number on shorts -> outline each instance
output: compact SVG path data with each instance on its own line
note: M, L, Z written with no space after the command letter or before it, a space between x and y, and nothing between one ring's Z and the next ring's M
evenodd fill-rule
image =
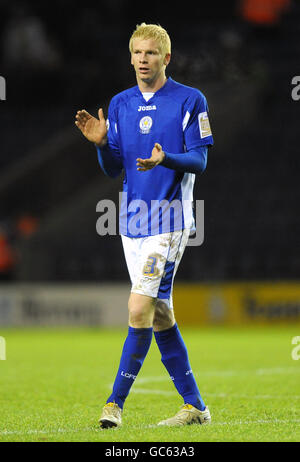
M144 268L143 275L153 276L155 270L155 266L157 262L157 258L152 256L150 257L149 257L147 262Z

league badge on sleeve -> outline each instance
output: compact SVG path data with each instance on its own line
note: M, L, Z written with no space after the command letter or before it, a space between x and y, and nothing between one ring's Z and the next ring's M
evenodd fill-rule
M201 112L198 117L200 133L201 138L204 138L212 135L209 121L207 112Z

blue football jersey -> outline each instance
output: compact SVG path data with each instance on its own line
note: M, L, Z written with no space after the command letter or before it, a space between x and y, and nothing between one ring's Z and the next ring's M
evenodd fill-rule
M123 191L120 211L119 232L130 237L143 237L188 228L192 229L194 225L193 208L192 204L195 173L184 173L159 165L150 170L143 172L137 170L136 158L149 158L155 143L159 143L164 151L174 154L187 152L206 145L212 145L213 141L208 116L208 108L205 96L197 89L186 86L168 78L165 84L146 102L138 86L126 90L118 94L112 99L109 107L107 123L108 131L108 145L113 154L122 160L125 173L123 184Z

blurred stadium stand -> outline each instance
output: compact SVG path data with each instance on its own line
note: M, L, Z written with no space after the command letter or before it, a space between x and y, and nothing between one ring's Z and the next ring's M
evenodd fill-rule
M5 229L18 256L12 274L13 281L104 281L127 280L128 276L119 237L99 237L96 233L96 203L102 199L113 199L117 204L123 181L108 179L98 166L95 149L85 141L74 125L75 112L83 107L96 115L98 107L104 107L106 115L109 101L114 94L136 83L129 62L128 39L136 23L154 21L166 26L173 40L173 59L167 71L173 79L200 88L208 99L215 146L210 150L207 171L196 181L194 198L205 200L205 241L202 246L187 248L176 279L192 281L208 281L262 279L296 279L300 273L298 208L300 193L297 182L299 164L298 141L299 105L291 99L291 78L299 72L300 49L298 43L300 24L300 4L294 2L275 27L247 23L239 14L238 2L201 2L195 4L192 17L173 20L168 15L167 5L156 6L149 17L137 15L137 2L120 1L87 3L83 10L68 1L39 5L27 1L27 8L13 9L8 2L2 2L0 18L1 42L1 74L7 78L7 102L1 103L0 210L0 226ZM55 58L49 63L38 66L10 61L6 40L17 17L38 17L44 39L52 48ZM38 220L38 228L31 234L25 236L17 231L17 220L25 213Z

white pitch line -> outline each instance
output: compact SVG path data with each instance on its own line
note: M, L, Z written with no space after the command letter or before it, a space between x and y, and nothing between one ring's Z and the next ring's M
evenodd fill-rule
M294 367L290 366L292 367L263 368L252 370L222 370L202 371L194 373L195 377L223 377L221 378L227 377L249 375L259 375L257 376L267 375L295 374L300 374L300 367ZM169 382L170 378L167 374L159 376L138 377L134 383L140 385L144 384L160 382ZM109 388L113 388L113 383L109 384Z
M194 373L195 376L200 377L208 377L215 376L226 377L246 375L274 375L289 374L300 373L300 367L285 367L287 368L280 367L275 368L261 368L253 370L219 370L205 371L201 371ZM167 374L163 376L153 376L143 377L137 378L136 383L143 384L143 383L156 382L169 381L170 379Z
M97 432L100 430L96 429L88 428L77 429L57 428L59 429L43 430L37 430L19 431L17 430L13 431L3 430L5 431L0 431L0 436L19 435L21 436L24 435L46 434L67 433L71 432L74 433L85 432L89 431L93 432Z
M300 395L254 395L252 396L244 394L217 393L205 393L205 396L209 397L222 398L246 399L250 400L259 399L296 399L300 399ZM138 388L134 386L131 391L131 393L144 394L150 394L170 396L179 394L175 391L170 391L154 389Z
M178 393L174 391L170 391L160 390L151 389L139 388L134 387L131 389L131 393L146 394L151 394L168 396L173 395L178 395Z
M75 429L67 428L62 428L47 430L41 430L15 431L0 431L0 436L10 436L14 435L18 436L39 435L39 434L43 435L71 433L88 432L98 433L101 432L106 432L107 430L92 428L88 427L88 428ZM240 421L218 422L212 422L210 427L215 426L228 426L245 425L266 424L300 424L300 419L259 419L257 420ZM143 429L156 428L158 424L150 424L148 425L130 425L130 428L135 429ZM113 431L120 431L121 428L117 429L113 429Z
M300 425L300 419L293 419L289 420L283 419L269 419L271 420L263 419L259 419L257 420L242 421L228 422L214 422L210 425L230 425L228 426L237 425L243 425L264 424L270 424L268 423L275 424L280 424L299 423Z

